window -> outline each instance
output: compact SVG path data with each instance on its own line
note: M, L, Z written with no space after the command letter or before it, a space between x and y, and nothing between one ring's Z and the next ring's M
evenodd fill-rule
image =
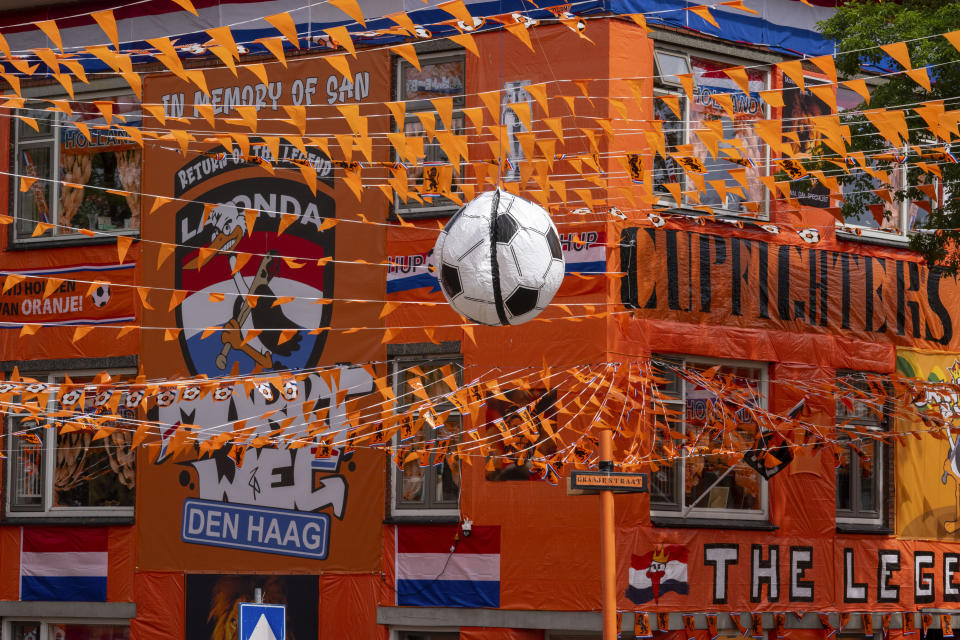
M398 358L392 361L398 410L404 422L413 426L422 424L422 429L412 435L405 434L403 426L395 441L402 458L401 466L393 465L392 480L392 515L417 517L428 516L459 516L460 474L460 462L448 454L459 440L462 428L462 417L453 404L445 399L451 393L451 384L456 388L462 384L462 359L458 356L438 356L429 358ZM433 408L424 407L424 398L429 398Z
M688 133L685 123L689 121L689 104L676 75L689 73L689 62L686 56L659 51L655 55L657 77L654 104L654 118L661 123L667 157L656 152L653 162L653 182L656 193L669 195L668 183L679 183L681 191L686 189L686 181L684 171L671 154L688 142Z
M767 189L756 178L767 173L769 150L754 129L754 122L768 117L768 110L758 93L768 85L767 73L753 68L746 71L750 93L745 92L722 71L731 64L659 49L655 56L657 80L654 92L654 116L661 124L664 137L666 157L656 152L653 162L653 181L656 193L672 196L663 200L667 204L676 204L670 184L677 183L683 193L682 206L704 205L721 212L765 218L767 210ZM692 72L693 80L692 100L688 98L678 76ZM717 95L729 96L729 104L722 98Z
M119 126L139 127L142 122L139 101L131 94L99 99L88 98L83 102L66 102L71 115L40 109L22 109L18 114L31 120L15 119L15 174L39 179L24 192L14 188L15 232L17 240L32 241L39 222L55 225L38 234L39 238L79 237L78 229L136 232L139 228L141 180L141 149Z
M132 517L134 513L136 452L132 447L132 436L136 427L138 400L130 391L113 390L111 385L97 385L92 371L88 374L69 372L69 383L65 374L51 374L37 378L38 385L49 385L48 414L58 413L57 417L37 420L26 414L10 414L7 425L10 458L8 466L7 514L21 517L44 516L85 517ZM89 416L98 413L108 413L121 416L116 422L104 424L105 429L98 431L85 422ZM123 373L117 373L112 380L122 379ZM60 395L57 391L69 384ZM63 425L54 428L55 420Z
M857 218L848 218L845 225L838 223L839 230L875 237L907 237L924 223L936 201L941 200L939 185L916 167L910 168L910 148L899 150L888 148L884 150L867 152L865 157L870 158L869 171L882 172L889 177L889 183L878 178L880 173L871 174L858 164L850 168L850 180L842 185L843 194L861 213ZM825 80L812 77L804 77L805 90L801 92L795 83L784 75L783 131L786 138L794 138L796 149L801 153L819 154L815 147L819 136L815 126L816 119L833 113L832 107L811 91L809 87L832 86ZM801 205L822 208L839 205L838 201L830 202L828 188L815 180L809 189L791 188L791 195L797 198ZM862 97L850 89L843 87L832 87L839 113L856 109L862 104ZM894 195L908 186L914 187L905 199L899 201ZM886 190L889 200L881 197L882 190ZM827 147L824 152L831 155L835 151ZM837 174L835 169L827 174Z
M871 382L862 374L849 372L839 375L838 386L847 391L837 396L836 411L841 443L836 474L837 522L841 524L861 524L883 526L885 518L884 497L886 452L882 443L870 436L880 434L888 429L888 393L881 383Z
M4 630L3 637L12 640L129 640L130 636L129 624L116 621L65 621L15 620L5 619L3 625Z
M661 389L669 418L667 426L675 433L694 436L674 441L659 439L656 459L664 460L650 478L651 511L660 516L734 517L738 519L765 519L767 514L767 485L758 472L742 460L734 461L725 456L691 453L690 445L741 452L754 447L757 425L743 408L719 405L716 397L706 389L683 378L677 372L678 368L705 370L719 364L715 376L725 376L727 385L735 385L750 401L752 407L765 408L767 395L766 367L757 363L714 362L684 358L666 361L659 375L669 381ZM721 412L736 421L736 428L723 431L712 428L723 416Z
M448 196L461 194L458 184L463 183L464 162L451 164L438 139L446 135L463 136L466 127L461 110L464 106L465 60L463 53L445 53L420 56L421 70L417 69L404 60L397 60L397 99L406 102L406 113L404 127L408 152L416 161L416 166L405 169L408 187L407 198L396 195L395 206L397 212L406 215L445 215L459 206ZM452 110L449 122L449 131L432 100L452 98ZM466 144L465 138L448 139L446 146Z

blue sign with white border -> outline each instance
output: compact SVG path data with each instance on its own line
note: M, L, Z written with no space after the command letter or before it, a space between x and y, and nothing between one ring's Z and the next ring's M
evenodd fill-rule
M285 640L285 605L279 605L256 603L239 603L239 640Z
M309 558L321 560L326 558L328 551L330 518L328 514L251 506L197 499L186 499L184 503L181 536L184 542Z

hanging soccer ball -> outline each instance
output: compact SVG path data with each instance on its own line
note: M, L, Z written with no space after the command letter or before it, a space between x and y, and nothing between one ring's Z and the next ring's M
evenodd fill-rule
M102 284L96 288L91 295L91 299L96 307L104 307L110 299L111 293L109 285L105 284Z
M433 257L442 291L453 308L472 321L493 326L523 323L534 318L549 304L562 282L565 266L558 234L547 212L539 206L498 189L482 194L465 205L450 219L436 241Z

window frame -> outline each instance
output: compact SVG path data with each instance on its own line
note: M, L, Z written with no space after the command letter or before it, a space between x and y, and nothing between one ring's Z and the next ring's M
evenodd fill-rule
M25 124L18 119L11 117L10 134L11 149L10 164L12 172L9 177L10 195L9 209L15 222L10 225L9 238L13 245L25 248L38 245L95 244L112 240L104 237L90 237L78 232L32 237L28 231L21 235L18 229L20 225L20 200L22 195L19 188L19 175L15 173L18 169L21 131ZM49 148L50 152L51 177L46 179L50 185L50 205L55 226L60 223L60 197L62 190L62 181L60 177L60 138L65 114L55 111L50 111L50 135L27 138L23 146ZM135 96L129 86L122 84L105 83L100 88L95 81L93 91L77 92L73 98L67 97L68 102L86 102L123 96ZM54 85L41 87L37 92L24 91L24 96L35 101L45 101L64 98L59 92L54 91ZM142 199L140 212L130 212L139 222L136 228L110 230L110 236L123 235L139 237L142 223ZM140 172L142 186L143 174L143 157L141 148ZM18 111L41 111L40 107L15 110ZM44 182L42 177L37 183Z
M887 466L893 459L888 448L881 440L870 439L874 447L873 465L874 475L872 480L876 508L872 510L863 509L860 504L861 490L861 474L852 472L860 467L860 454L854 449L849 449L850 457L850 471L849 494L852 509L839 509L839 487L838 476L841 468L838 464L834 477L835 485L835 519L837 526L856 525L880 528L885 526L887 521L887 492L889 480L892 476L888 471ZM879 420L874 417L848 419L850 424L871 427L871 431L886 433L890 431L891 423L891 397L888 393L883 406L883 415ZM865 437L852 438L856 433L852 431L838 436L838 444L846 446L843 442L854 440L863 441ZM837 378L856 376L860 371L837 371ZM838 397L835 413L838 425L841 419L839 408L841 404Z
M5 466L3 500L3 517L9 520L94 518L103 519L134 518L136 505L124 506L77 507L73 506L53 506L56 463L55 462L57 432L51 428L48 432L45 426L41 455L42 472L41 477L42 504L35 508L11 509L14 497L14 446L24 440L13 436L13 417L9 415L3 423L3 437L10 452L10 458ZM73 377L93 376L104 371L93 369L77 369L50 372L32 373L27 376L51 385L57 384L56 378L66 375ZM129 368L118 368L107 370L110 375L135 376L138 370ZM48 401L47 410L53 410L57 402L56 394L51 393ZM136 495L136 484L134 490L134 503Z
M60 618L40 616L13 616L4 617L0 626L3 638L12 638L12 626L16 623L37 623L40 628L40 634L36 640L55 640L51 625L62 624L110 626L125 627L130 628L130 619L112 618L80 618L70 617Z
M400 493L403 482L403 469L395 464L392 460L388 460L389 468L388 515L397 520L450 519L460 521L460 501L462 489L462 467L460 467L456 504L435 499L436 475L436 465L432 464L425 468L423 474L423 502L419 505L402 506ZM406 410L399 404L404 396L400 375L403 371L412 366L418 366L424 370L433 370L450 364L461 367L455 374L461 385L464 367L462 353L444 352L402 355L389 358L391 386L397 397L395 407L399 410ZM449 407L451 416L456 415L460 421L460 432L457 437L462 436L464 416L450 403L445 403L438 407L445 411ZM395 434L391 441L392 446L399 444L399 434Z
M897 231L857 224L858 221L840 223L836 220L835 225L836 230L845 236L853 235L871 239L884 240L900 243L907 244L917 231L910 229L909 213L912 201L909 197L902 200L895 200L898 220ZM900 187L892 190L897 191L908 190L912 187L908 184L909 177L910 163L906 160L910 145L906 145L898 151L904 154L905 159L901 162L897 162L891 173L896 172ZM943 184L939 178L932 176L938 198L932 205L936 208L941 206L945 199Z
M430 111L436 113L429 99L407 100L404 82L404 72L406 68L415 68L401 56L394 56L392 72L394 81L396 101L405 102L404 130L408 123L419 123L418 112ZM443 202L429 205L422 205L411 199L412 205L401 201L399 195L394 193L392 207L394 215L399 214L406 218L422 219L426 218L449 217L461 207L455 202L443 197ZM452 61L462 62L464 77L464 92L466 87L466 53L463 49L456 48L417 55L422 66ZM462 134L466 129L466 121L462 110L466 107L466 92L458 96L453 96L453 111L451 121L454 134ZM463 174L466 163L462 161L459 174L461 180L465 178ZM396 150L391 148L391 156L394 161L399 161ZM443 125L437 114L436 119L437 130L442 130ZM408 184L411 184L411 177L408 173ZM429 143L424 142L425 151ZM457 129L457 121L461 129Z
M656 75L653 85L653 101L660 95L675 95L680 97L683 115L682 119L684 144L690 144L696 141L693 129L691 100L685 94L679 82L664 81L661 77L658 53L685 58L690 75L695 76L693 58L729 65L748 64L750 62L707 50L694 48L685 48L681 51L678 45L670 43L663 45L657 43L654 49L654 67ZM771 205L769 192L764 190L760 210L755 214L744 209L739 211L721 207L711 206L715 215L727 218L765 222L771 220ZM655 183L653 189L658 205L670 209L677 209L676 203L670 194L658 189ZM772 175L772 152L769 146L763 143L764 153L761 175ZM696 216L705 216L703 211L692 208L692 204L687 202L685 198L680 207L685 214ZM762 70L764 90L769 90L772 85L772 74L770 69ZM768 103L763 102L762 113L758 119L771 119L772 109ZM689 183L683 171L682 190L686 192ZM653 157L657 154L651 151L651 172L653 169Z
M760 485L759 501L762 508L756 510L717 508L695 506L687 508L684 504L686 493L686 464L687 452L684 446L679 461L674 460L668 470L673 476L675 505L658 504L654 502L651 492L650 513L652 517L671 518L680 518L690 520L748 520L752 522L765 522L769 520L769 483L756 471ZM667 356L656 354L655 359L684 366L691 364L702 366L706 368L718 365L732 367L756 368L760 373L759 382L763 401L761 409L766 409L769 405L769 364L762 361L736 360L680 355ZM667 402L668 406L679 406L683 414L681 425L685 434L687 429L686 408L686 382L678 377L680 397L671 402Z

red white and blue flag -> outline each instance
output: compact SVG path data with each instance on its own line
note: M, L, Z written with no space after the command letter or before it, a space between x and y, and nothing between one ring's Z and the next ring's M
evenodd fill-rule
M21 578L20 595L21 601L107 601L108 550L107 528L41 527L23 527L21 542L20 569Z
M685 595L689 593L688 574L687 568L688 554L687 548L681 545L662 545L643 555L632 555L631 566L629 570L629 586L625 595L635 604L642 604L652 600L657 602L662 595L671 592Z
M396 544L396 606L475 607L500 607L500 526L472 526L471 536L463 536L458 525L431 526L427 525L397 526Z

